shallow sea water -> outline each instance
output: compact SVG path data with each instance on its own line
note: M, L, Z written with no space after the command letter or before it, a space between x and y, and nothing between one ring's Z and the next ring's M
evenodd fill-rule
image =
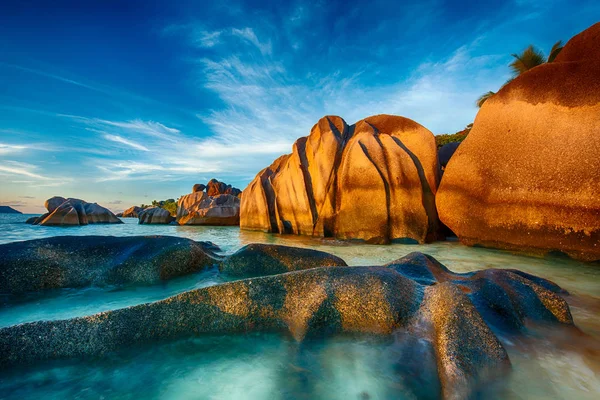
M0 398L15 399L113 398L210 399L390 399L437 398L436 376L429 376L427 365L432 362L427 343L400 333L393 338L339 337L299 344L290 338L269 334L226 336L206 336L126 350L102 359L42 363L38 365L0 371ZM553 329L534 329L529 337L501 337L513 364L513 372L490 388L481 398L514 399L600 399L600 265L580 263L566 258L529 256L496 250L466 247L453 240L425 245L405 245L375 246L330 240L242 231L235 227L183 227L171 225L138 225L136 219L125 219L123 225L93 225L67 228L32 226L23 223L30 216L0 214L0 243L62 235L168 235L215 242L225 255L253 242L280 244L318 249L338 255L350 265L381 265L415 251L429 253L453 271L463 272L486 268L515 268L552 280L570 292L568 299L576 324L583 333ZM0 307L0 327L31 321L70 318L162 299L184 291L220 283L224 280L213 269L158 285L121 288L68 289L51 292L47 296Z

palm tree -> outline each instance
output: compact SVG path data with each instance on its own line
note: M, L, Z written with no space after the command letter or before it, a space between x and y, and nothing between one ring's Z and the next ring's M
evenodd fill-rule
M562 41L559 40L559 41L554 44L552 48L548 57L547 62L549 63L554 61L556 57L564 47Z
M492 91L488 91L488 92L484 94L477 99L476 103L479 108L481 108L485 102L486 101L496 93Z
M507 84L521 74L535 67L545 63L552 63L563 48L563 44L562 41L557 41L552 47L548 58L545 57L543 53L532 45L528 47L520 54L511 54L516 59L509 65L513 72L514 77L508 80L503 86ZM489 91L477 99L476 103L479 108L485 103L485 101L495 94L495 92Z
M537 66L547 63L553 62L557 55L559 54L563 47L562 41L557 41L552 47L548 58L545 57L543 53L532 45L528 47L520 54L511 54L516 59L509 65L513 71L515 77Z

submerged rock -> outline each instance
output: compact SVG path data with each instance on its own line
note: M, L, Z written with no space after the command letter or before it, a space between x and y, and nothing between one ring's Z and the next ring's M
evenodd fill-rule
M175 221L175 217L172 216L169 211L163 208L159 207L151 207L145 209L139 213L139 224L169 224Z
M396 240L409 240L421 243L435 239L439 235L435 198L439 176L435 139L432 133L414 121L399 116L377 115L362 120L349 127L341 117L330 116L322 118L312 129L310 135L297 140L290 155L281 156L270 166L260 172L244 191L241 208L241 228L271 232L333 237L344 239L358 239L373 243L386 243Z
M247 277L252 277L276 274L325 266L346 266L345 261L340 258L325 252L309 249L284 246L279 245L257 244L250 244L245 246L232 255L226 258L220 265L221 272L230 276Z
M437 195L437 203L440 219L466 244L543 253L558 251L584 261L600 260L600 22L569 40L554 61L534 68L511 81L485 103L476 117L472 131L456 152L448 164Z
M72 198L66 198L56 196L49 199L45 202L45 206L49 212L39 217L32 217L25 222L38 225L53 226L61 226L63 225L72 226L92 224L98 223L103 224L117 223L118 224L123 223L116 215L106 208L94 203L88 203L83 200Z
M214 196L210 196L205 192L199 191L181 197L178 202L177 215L177 222L181 225L204 225L227 226L235 226L239 225L240 215L240 198L229 194L222 194Z
M113 237L108 236L65 236L45 239L39 239L0 245L0 293L12 295L49 289L64 288L78 288L92 286L139 284L151 284L198 271L218 263L220 258L214 254L214 245L182 238L162 236Z
M100 356L121 348L137 344L209 333L239 333L257 331L288 333L300 341L307 337L320 337L342 333L388 335L398 330L409 331L431 343L437 360L437 373L443 398L467 398L474 387L484 381L499 377L510 365L508 355L490 327L515 331L524 330L526 321L573 325L568 305L558 294L560 288L548 281L509 270L486 270L463 274L454 274L431 257L420 253L412 253L386 266L368 267L348 267L330 266L232 282L186 292L161 301L69 320L33 322L0 329L0 367L47 359Z

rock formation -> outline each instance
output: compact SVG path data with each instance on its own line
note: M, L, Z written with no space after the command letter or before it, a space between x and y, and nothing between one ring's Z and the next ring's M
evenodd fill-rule
M538 66L514 79L484 104L477 116L472 131L453 156L446 169L437 197L437 205L441 220L466 244L539 252L559 251L581 260L600 260L600 45L600 22L569 40L555 61Z
M241 227L247 229L345 239L359 239L374 243L386 243L398 240L407 240L421 243L435 239L439 233L435 199L439 176L435 139L430 131L413 121L399 116L377 115L348 126L342 118L333 116L324 117L313 127L309 136L298 139L294 145L292 154L282 156L260 172L243 192L241 211Z
M221 259L214 254L214 245L182 238L164 236L134 237L88 236L63 236L10 243L0 245L0 293L11 295L48 289L65 288L78 288L92 286L139 284L150 284L198 271L218 263Z
M206 185L202 184L196 184L193 186L192 193L204 191L206 189Z
M15 214L21 214L23 213L9 206L0 206L0 213Z
M139 214L139 224L169 224L175 221L175 217L172 216L169 211L163 208L159 207L150 207L142 210Z
M241 190L232 186L219 181L215 179L211 179L206 186L206 191L208 196L216 196L222 194L229 194L236 197L241 194Z
M56 196L49 199L45 202L45 206L49 212L41 216L28 219L27 222L32 224L50 226L73 225L84 225L98 223L106 224L111 223L123 223L120 219L109 210L95 203L88 203L83 200Z
M250 244L245 246L232 255L226 258L220 265L221 272L232 277L252 277L276 274L325 266L346 266L345 261L340 258L325 252L309 249L284 246L278 245L256 244Z
M214 196L209 196L205 191L198 191L181 197L178 202L177 213L177 222L181 225L239 225L240 215L240 198L229 194L222 194Z
M139 213L144 210L144 208L136 206L132 206L121 213L116 214L117 217L128 218L137 218L139 217Z
M500 331L516 335L527 329L525 324L538 323L568 327L574 324L567 304L560 296L562 290L549 281L516 271L491 269L462 274L454 274L431 257L420 253L411 254L385 266L369 267L323 267L231 282L186 292L164 300L68 320L26 323L0 329L0 366L7 367L19 363L34 363L40 360L73 357L93 357L105 355L119 349L170 338L174 339L206 333L227 334L257 331L286 333L301 341L308 337L322 337L345 333L380 335L389 335L399 330L412 333L431 345L432 356L437 360L436 373L439 379L440 395L445 398L469 398L473 389L503 375L510 367L508 355L489 325Z

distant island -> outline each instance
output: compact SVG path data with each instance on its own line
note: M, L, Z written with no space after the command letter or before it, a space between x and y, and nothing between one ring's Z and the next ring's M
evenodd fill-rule
M21 214L23 213L9 206L0 206L0 213L17 214Z

